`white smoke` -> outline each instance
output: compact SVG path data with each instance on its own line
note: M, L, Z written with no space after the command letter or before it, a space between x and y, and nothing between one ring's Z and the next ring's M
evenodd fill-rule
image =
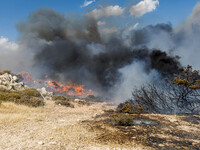
M122 75L121 82L115 86L115 93L114 100L118 102L123 101L121 100L126 100L132 97L132 91L134 88L142 86L144 84L152 82L159 79L160 75L157 71L153 69L148 73L145 72L145 63L141 61L137 61L133 63L124 67L119 70Z

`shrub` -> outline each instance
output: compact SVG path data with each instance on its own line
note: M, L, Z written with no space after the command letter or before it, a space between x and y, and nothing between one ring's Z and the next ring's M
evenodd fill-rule
M132 106L131 102L129 101L127 101L127 102L119 104L116 111L122 113L137 114L139 114L143 112L143 107L135 104L135 105Z
M36 107L43 106L44 104L44 103L43 99L38 91L34 89L25 89L27 90L19 91L11 91L1 90L0 93L0 101L11 102L13 102L17 104L21 104L29 106Z
M52 100L56 100L54 101L59 100L67 100L67 98L63 96L59 95L53 95Z
M31 97L28 105L34 107L44 106L44 102L42 98L36 97Z
M157 85L152 84L148 84L148 85L140 87L139 89L134 89L132 93L133 97L132 100L128 101L133 105L131 106L136 105L142 106L144 112L155 113L160 113L168 111L171 111L172 108L170 108L170 101L167 101L167 94L165 94L165 90L161 87Z
M24 96L20 99L16 99L11 102L13 102L17 104L21 104L29 106L34 107L44 106L44 102L42 98L36 97Z
M22 91L19 92L23 95L26 95L36 97L41 97L41 96L40 92L33 88L28 88Z
M13 101L17 99L20 99L21 97L21 95L13 92L8 92L4 93L0 93L0 99L3 101Z
M0 74L1 75L6 74L4 73L12 74L10 75L14 74L9 70L3 70L5 71L1 71Z
M125 126L131 126L133 123L133 118L130 114L122 113L117 113L112 116L112 120L114 121L116 125Z

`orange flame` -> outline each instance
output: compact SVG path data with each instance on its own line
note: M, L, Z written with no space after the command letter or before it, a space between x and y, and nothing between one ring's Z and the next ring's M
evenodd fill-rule
M43 76L46 78L43 80L34 80L28 72L22 72L21 75L23 79L24 80L22 81L31 86L39 87L39 86L51 88L49 89L53 92L65 94L73 96L85 96L94 95L94 94L91 89L88 90L83 87L85 87L84 85L80 85L76 83L73 83L68 81L66 85L63 84L56 81L48 81L48 75Z
M61 84L56 81L48 81L47 83L53 92L66 93L69 95L78 96L83 96L94 95L92 91L93 90L86 90L84 89L84 85L79 85L76 83L72 83L68 81L67 84L68 85L65 85Z
M31 76L28 72L22 72L21 75L24 81L27 82L32 82L33 80Z

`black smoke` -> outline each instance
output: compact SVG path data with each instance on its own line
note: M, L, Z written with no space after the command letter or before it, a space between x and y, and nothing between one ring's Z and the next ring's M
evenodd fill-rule
M50 78L58 80L69 80L83 84L86 84L93 88L99 89L102 91L108 91L121 80L121 74L118 70L137 61L142 61L145 65L145 71L147 74L153 69L157 70L163 76L171 75L177 71L180 65L178 57L170 55L158 49L149 49L144 47L151 39L151 34L158 34L165 32L171 36L173 28L167 24L161 24L153 26L149 26L143 29L131 33L129 38L130 40L129 46L125 44L120 31L118 34L114 34L104 39L99 30L96 21L93 19L85 17L77 19L70 19L50 9L40 9L30 14L30 15L26 22L19 23L17 27L20 33L20 41L25 45L31 49L30 53L32 53L34 57L34 67L40 70L41 74L48 74Z

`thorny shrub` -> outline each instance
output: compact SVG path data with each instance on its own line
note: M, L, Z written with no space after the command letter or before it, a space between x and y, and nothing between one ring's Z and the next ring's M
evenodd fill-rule
M114 114L113 114L111 118L115 123L116 125L125 126L131 126L133 123L133 118L130 114L124 113L116 113Z
M135 104L136 105L132 105L129 100L128 102L127 100L127 102L119 104L116 111L120 113L124 113L135 114L139 114L143 112L143 107Z

